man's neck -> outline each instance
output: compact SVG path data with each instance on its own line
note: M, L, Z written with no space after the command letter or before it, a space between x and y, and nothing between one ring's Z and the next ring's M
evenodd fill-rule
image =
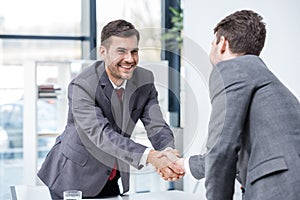
M113 81L109 76L109 79L112 84L114 89L124 88L125 89L127 81L128 80L120 79Z

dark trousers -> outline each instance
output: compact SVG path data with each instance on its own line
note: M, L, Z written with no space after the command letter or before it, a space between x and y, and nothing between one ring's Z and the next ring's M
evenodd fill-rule
M87 197L83 195L83 199L85 198L89 199L96 198L104 198L109 197L116 196L120 195L120 191L118 183L118 179L120 178L120 173L121 172L117 171L117 174L115 178L111 180L108 180L101 191L95 196L91 197ZM54 191L50 190L50 192L52 200L60 200L64 198L61 198L61 195L57 195Z

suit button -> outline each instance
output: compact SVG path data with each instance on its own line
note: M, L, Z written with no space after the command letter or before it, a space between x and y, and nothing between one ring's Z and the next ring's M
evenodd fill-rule
M111 173L111 171L109 170L107 170L107 175L110 175Z

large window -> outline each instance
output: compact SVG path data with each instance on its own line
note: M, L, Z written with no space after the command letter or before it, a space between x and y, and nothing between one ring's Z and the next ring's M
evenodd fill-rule
M1 61L1 66L24 66L33 62L37 60L60 60L77 59L81 59L81 41L47 40L32 40L24 39L26 40L20 39L0 39L0 45L2 58Z
M0 30L1 34L13 34L17 35L21 34L26 35L60 35L81 36L81 25L80 27L81 19L81 0L46 0L42 1L38 0L11 0L7 1L0 1Z
M97 1L97 20L98 32L97 36L100 37L100 32L105 24L106 24L110 21L120 19L124 19L132 23L139 31L141 35L141 38L139 46L140 50L140 61L157 61L161 60L161 32L162 34L161 25L161 0L113 0L107 1L103 0L101 1ZM99 46L100 38L97 45Z
M112 20L121 18L132 22L141 33L140 50L141 61L159 61L161 52L161 0L94 0L11 0L7 1L0 1L0 200L9 198L9 185L25 184L24 168L26 168L24 160L23 143L24 88L24 75L31 65L41 66L37 72L37 85L51 85L55 87L57 82L53 70L57 70L55 62L59 67L63 63L85 59L90 59L90 55L94 53L98 54L100 31L106 23ZM61 125L57 115L61 115L61 103L59 98L39 98L37 102L37 134L44 135L37 140L37 154L39 166L53 144L55 137L51 137L51 133L59 134L61 130L56 129ZM97 20L97 27L92 27L92 19L94 12L90 12L90 2L96 2ZM93 28L97 30L97 48L91 50L92 33ZM148 185L138 183L138 191L149 191Z
M81 0L11 0L9 1L0 1L0 199L10 199L9 192L9 185L20 184L24 184L23 133L23 125L24 103L23 99L24 91L24 72L28 70L28 66L34 65L36 61L55 61L76 60L81 59L82 51L82 46L85 41L77 39L81 36L84 36L81 24L81 8L82 4ZM57 118L57 99L44 98L37 101L37 132L55 132L58 123ZM51 147L55 138L53 137L38 137L37 144L37 153L39 164L43 160L46 154ZM51 75L47 69L43 71L38 72L37 76L44 77L40 75Z

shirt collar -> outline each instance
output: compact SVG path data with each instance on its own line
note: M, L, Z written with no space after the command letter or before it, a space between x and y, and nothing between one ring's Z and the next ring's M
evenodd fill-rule
M112 79L109 79L114 89L118 89L123 88L125 90L127 82L127 80L124 80L122 84L123 85L117 86L110 80Z

